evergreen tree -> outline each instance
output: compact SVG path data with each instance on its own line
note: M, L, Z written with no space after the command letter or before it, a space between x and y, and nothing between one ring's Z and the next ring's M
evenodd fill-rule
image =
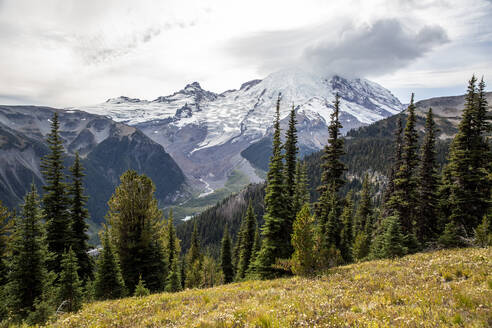
M86 206L87 198L84 194L82 180L85 175L80 160L78 152L76 152L74 163L70 170L72 174L72 183L69 190L69 193L71 197L70 216L71 220L71 233L72 237L71 246L76 255L79 268L78 273L83 282L94 279L93 270L94 264L88 253L89 247L88 243L89 237L87 233L88 227L86 221L90 217Z
M258 225L255 230L255 236L252 250L252 254L250 262L248 269L248 275L253 275L254 277L255 271L255 267L254 265L259 252L261 248L261 238L259 230L259 229Z
M371 188L368 174L365 174L363 181L362 188L360 194L360 198L354 220L353 231L353 239L361 232L365 230L373 214L373 208L371 198Z
M232 282L234 277L234 272L232 263L231 244L230 236L229 234L227 225L226 225L221 245L221 267L224 277L224 281L226 284Z
M315 262L313 250L314 250L314 243L313 239L314 235L314 220L310 212L308 204L304 204L301 210L298 214L294 223L293 228L292 243L294 250L292 258L292 270L294 274L301 275L308 275L313 273L315 268Z
M406 248L404 245L404 237L401 230L400 222L399 218L393 216L388 218L387 228L383 236L382 253L385 258L392 258L402 256L407 252Z
M463 226L460 226L453 221L449 221L445 226L444 230L438 239L438 243L442 246L447 248L462 247L466 245L463 239L463 237L465 234Z
M178 258L174 256L169 273L166 280L166 285L165 290L168 292L175 292L180 291L182 287L181 284L179 274Z
M482 222L476 229L475 232L475 245L482 247L492 246L492 236L490 218L486 215L484 215Z
M166 271L170 273L173 263L174 259L175 259L179 256L178 247L178 241L176 235L176 231L173 222L173 214L172 209L169 212L169 216L167 222L167 228L165 232L166 234L165 239L165 245L167 253L167 261L168 267Z
M135 297L142 297L150 295L150 290L145 287L145 283L140 274L138 283L136 286L134 294Z
M352 254L353 232L353 209L354 205L353 200L353 194L350 190L345 199L345 204L340 218L342 227L340 234L340 251L343 259L347 263L352 261Z
M293 203L294 210L296 214L300 211L304 204L310 202L310 196L308 188L309 184L307 174L307 167L306 163L301 164L299 160L296 165L295 183L295 187Z
M370 242L368 237L365 231L358 231L354 239L354 242L352 248L352 258L357 261L363 260L364 259L369 255L370 249Z
M198 238L197 225L195 220L193 231L191 238L191 242L190 247L186 255L186 273L185 286L188 288L199 287L201 282L202 260L203 257L200 250L200 243Z
M244 228L241 237L241 241L239 255L238 268L236 274L236 279L240 280L244 278L249 266L252 255L256 229L257 225L256 218L251 201L250 201L245 217L243 218L244 222Z
M62 270L59 278L58 300L58 304L62 304L62 302L66 302L66 306L63 308L68 312L73 312L78 310L81 308L83 295L82 284L77 273L79 269L78 267L76 255L70 246L69 251L64 253L61 264Z
M11 245L12 253L9 261L8 282L6 287L8 307L10 311L14 314L17 320L26 318L32 312L36 310L35 303L42 301L50 282L50 276L47 269L46 261L49 256L46 243L42 220L43 219L39 205L38 195L34 185L31 185L31 191L25 196L22 208L22 216L15 219Z
M288 213L286 209L284 189L283 166L281 150L280 129L280 96L277 101L276 116L275 115L273 142L273 154L270 160L270 165L266 180L265 211L264 219L265 223L262 230L263 242L255 264L255 270L261 278L269 278L280 274L277 269L271 268L277 259L289 257L290 246L285 244L286 237L284 233L285 229L284 227L286 217Z
M96 299L111 299L120 298L126 295L126 287L122 276L118 258L114 251L113 246L109 237L109 233L107 230L103 233L102 244L103 248L102 252L99 256L94 286L94 295Z
M415 172L418 164L418 135L415 127L416 123L414 99L413 93L407 111L408 115L403 137L403 143L400 168L396 173L396 177L394 184L395 191L389 200L389 205L393 210L392 214L396 214L401 221L401 225L404 235L412 234L416 220L417 189L416 176Z
M453 227L461 232L463 237L470 236L475 228L479 223L489 207L490 183L487 172L490 168L490 162L491 155L483 135L486 130L486 124L485 118L487 114L485 99L476 88L476 79L474 75L469 82L467 93L465 97L465 106L459 126L450 148L449 161L443 172L443 187L441 191L441 207L444 213L449 214L448 221L454 222ZM480 88L484 89L483 82Z
M418 173L418 213L417 218L416 231L419 242L423 243L431 241L436 236L438 227L437 218L438 194L438 178L435 145L436 133L435 123L433 117L432 109L430 107L426 117L425 130L425 135L421 151L421 160Z
M162 214L157 205L157 201L154 197L155 187L151 180L143 175L138 175L134 170L129 170L120 177L121 183L116 189L108 203L109 207L108 217L111 228L110 232L118 255L125 284L129 291L133 292L141 274L151 291L159 291L164 289L166 266L163 249L159 236L160 221Z
M69 211L70 202L67 192L66 177L64 173L64 167L63 163L64 151L62 140L59 134L59 126L58 113L54 112L53 118L51 124L51 131L46 138L51 152L42 158L41 167L45 182L43 198L43 208L45 216L47 236L48 250L54 254L48 264L50 269L57 273L61 273L61 259L64 252L71 244L71 237Z
M327 144L324 149L324 153L322 157L322 169L321 184L318 189L321 194L330 190L332 184L337 194L339 190L345 183L343 177L344 171L346 171L346 167L341 160L341 158L345 153L343 140L341 137L341 133L342 125L339 120L339 114L340 98L338 94L336 94L333 113L331 115L331 121L328 128L329 135Z
M290 242L290 237L292 234L292 226L297 214L295 206L296 180L296 169L298 149L297 144L296 115L294 106L293 104L290 112L288 129L286 133L286 138L284 146L285 152L285 164L284 168L285 182L285 200L288 214L285 219L284 228L285 228L284 235L287 239L288 250L289 256L293 251Z

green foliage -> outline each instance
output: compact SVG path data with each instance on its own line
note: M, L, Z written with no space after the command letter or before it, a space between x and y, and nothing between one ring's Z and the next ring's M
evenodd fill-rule
M285 219L288 213L286 206L285 196L285 190L281 149L279 113L280 107L280 96L277 101L276 116L275 115L273 142L273 153L270 161L270 165L266 180L265 211L264 219L265 223L262 230L263 242L255 262L255 271L263 278L270 278L278 275L281 273L271 267L278 258L285 258L289 257L290 243L289 236L285 236L284 231Z
M211 257L206 255L203 258L201 274L201 279L200 288L207 288L215 286L219 284L223 284L224 283L222 271L220 270L219 266L215 260Z
M13 223L12 217L12 213L9 212L7 208L3 206L0 200L0 289L6 284L7 280L7 275L8 271L7 269L7 265L4 260L7 258L8 249L9 241L11 235Z
M192 234L191 241L191 245L187 253L185 258L186 270L185 287L190 288L199 287L201 283L201 279L202 263L203 256L200 249L200 242L198 238L197 225L195 220L194 230Z
M229 283L233 281L234 275L234 270L232 262L232 249L231 241L227 225L224 230L224 233L221 245L220 263L223 275L224 282Z
M340 249L342 257L346 263L351 262L352 258L352 254L353 232L353 209L354 205L353 200L353 195L351 191L347 195L345 199L345 203L340 219L341 223L340 240Z
M46 261L49 256L46 243L44 228L42 224L43 219L39 205L38 195L34 185L31 185L31 190L25 197L24 203L22 206L22 216L15 219L14 227L11 245L12 252L9 261L8 282L6 288L6 294L9 310L14 316L14 320L21 320L26 318L32 312L36 311L35 306L37 302L43 301L52 282L52 278L47 269Z
M83 282L87 282L89 280L94 278L93 272L94 268L94 263L88 253L89 248L88 243L89 237L87 233L88 225L86 222L89 218L89 213L86 208L86 204L88 197L84 195L83 180L84 175L82 164L81 165L78 152L76 151L74 163L70 170L72 174L72 183L69 188L70 202L70 215L72 240L71 241L71 246L76 255L79 268L78 273Z
M396 216L392 216L385 219L386 221L386 228L383 236L381 248L381 254L383 258L391 258L403 256L407 253L407 249L404 245L404 238L401 227L399 218Z
M438 231L437 212L438 202L438 171L435 147L436 132L435 121L434 123L432 108L429 108L426 119L424 140L421 149L421 159L418 172L418 192L417 209L416 232L419 242L423 243L433 241Z
M64 151L62 140L59 134L59 127L58 114L55 110L51 124L51 131L46 138L49 145L50 151L42 160L41 166L43 175L46 185L43 186L44 191L43 198L43 208L45 216L47 233L46 238L49 251L53 253L53 256L48 263L50 269L57 273L61 273L61 259L64 252L71 244L71 240L72 236L70 227L69 212L70 201L68 197L63 163Z
M109 210L107 219L111 227L110 233L118 256L124 281L126 286L130 292L134 291L140 274L147 283L147 287L152 291L159 291L164 289L166 267L164 251L160 239L160 222L162 214L157 205L157 201L154 197L155 186L150 179L144 175L138 175L134 170L129 170L120 177L121 182L108 202Z
M240 236L238 240L240 240L239 249L239 259L237 268L236 273L236 279L239 280L243 279L245 276L251 261L257 224L255 215L252 204L250 203L247 210L246 214L244 218L244 224L243 228L240 232ZM287 221L285 224L289 224Z
M69 251L64 253L61 264L62 269L58 283L57 300L59 305L66 301L66 306L63 308L68 312L72 312L77 311L81 308L83 296L82 284L77 273L79 268L77 262L77 258L75 253L70 246Z
M295 189L293 201L293 207L296 214L300 211L303 205L310 202L310 196L308 188L309 185L307 173L307 166L305 162L301 164L299 160L296 165L295 184Z
M102 244L103 248L98 260L95 280L94 285L94 295L96 299L111 299L120 298L126 295L126 287L122 276L118 258L114 251L113 246L109 237L109 233L107 230L103 233Z
M296 219L294 222L293 228L292 243L294 250L292 257L292 270L294 274L301 275L308 275L314 273L315 266L314 249L314 219L311 214L308 204L304 204L301 210L297 215Z
M145 287L145 283L140 274L138 283L136 286L134 294L135 297L144 297L150 295L150 290Z
M476 246L483 247L492 246L492 238L491 227L490 218L486 215L484 215L482 222L475 230L475 239L474 241Z
M180 269L178 265L178 259L179 258L175 257L172 262L171 265L166 281L165 291L170 292L176 292L181 290L182 286L180 280Z
M450 222L446 224L444 230L438 239L438 243L442 246L446 248L460 247L466 245L462 238L464 229L456 224L454 221L450 221Z
M370 241L367 235L364 231L361 231L356 234L352 248L352 257L355 261L359 261L363 260L369 255L370 247Z
M369 174L365 174L363 182L362 187L360 194L360 198L357 209L354 219L353 230L353 237L355 238L360 232L365 231L370 221L373 214L373 208L371 198L371 188L369 180Z

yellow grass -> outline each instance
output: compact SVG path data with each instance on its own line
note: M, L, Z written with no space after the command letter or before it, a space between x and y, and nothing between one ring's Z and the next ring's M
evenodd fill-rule
M448 250L417 254L396 260L374 261L334 268L319 278L305 278L297 277L265 281L249 281L200 290L188 290L174 294L162 293L143 298L133 298L88 304L78 313L61 317L51 326L56 327L349 327L492 327L491 303L492 299L492 248L484 249L470 249Z

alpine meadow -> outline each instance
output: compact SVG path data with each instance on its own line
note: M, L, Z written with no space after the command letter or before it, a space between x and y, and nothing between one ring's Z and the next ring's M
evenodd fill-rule
M352 0L338 4L317 0L298 2L156 1L99 1L53 0L42 4L31 0L0 0L0 70L0 264L0 327L492 327L492 93L486 82L491 80L492 4L489 0L425 1Z

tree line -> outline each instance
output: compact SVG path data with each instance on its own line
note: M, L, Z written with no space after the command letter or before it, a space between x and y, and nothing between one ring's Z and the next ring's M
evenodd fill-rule
M317 191L319 196L315 202L311 202L307 164L298 158L296 115L294 107L290 110L288 127L282 142L280 126L280 95L276 103L271 157L266 181L262 222L258 222L253 203L249 202L235 239L228 226L223 230L219 257L201 247L196 221L191 232L186 253L182 253L171 209L165 218L154 197L155 187L151 179L132 170L125 172L108 203L109 209L100 236L103 249L89 250L87 227L88 214L83 185L83 168L76 153L69 177L65 176L63 164L64 151L59 132L58 116L55 111L47 139L51 152L41 161L45 183L41 198L33 184L25 198L20 213L12 213L0 205L0 250L2 254L0 265L0 317L8 322L43 323L56 312L77 311L84 302L132 296L138 297L161 291L176 292L186 288L200 288L249 279L268 279L286 275L312 275L321 273L336 265L369 259L390 258L433 248L467 246L473 244L484 246L492 244L491 217L492 155L488 138L490 127L483 79L478 84L474 76L469 83L464 110L458 131L450 146L447 164L441 171L436 158L436 126L431 108L426 115L424 137L420 142L416 128L415 106L412 98L407 110L408 115L404 128L400 120L395 136L391 171L382 198L376 203L371 177L366 173L359 193L349 190L344 198L341 191L347 186L346 165L340 160L344 154L344 142L340 133L342 126L339 120L340 98L336 95L331 116L328 142L323 151L320 182ZM97 253L97 262L89 253Z

